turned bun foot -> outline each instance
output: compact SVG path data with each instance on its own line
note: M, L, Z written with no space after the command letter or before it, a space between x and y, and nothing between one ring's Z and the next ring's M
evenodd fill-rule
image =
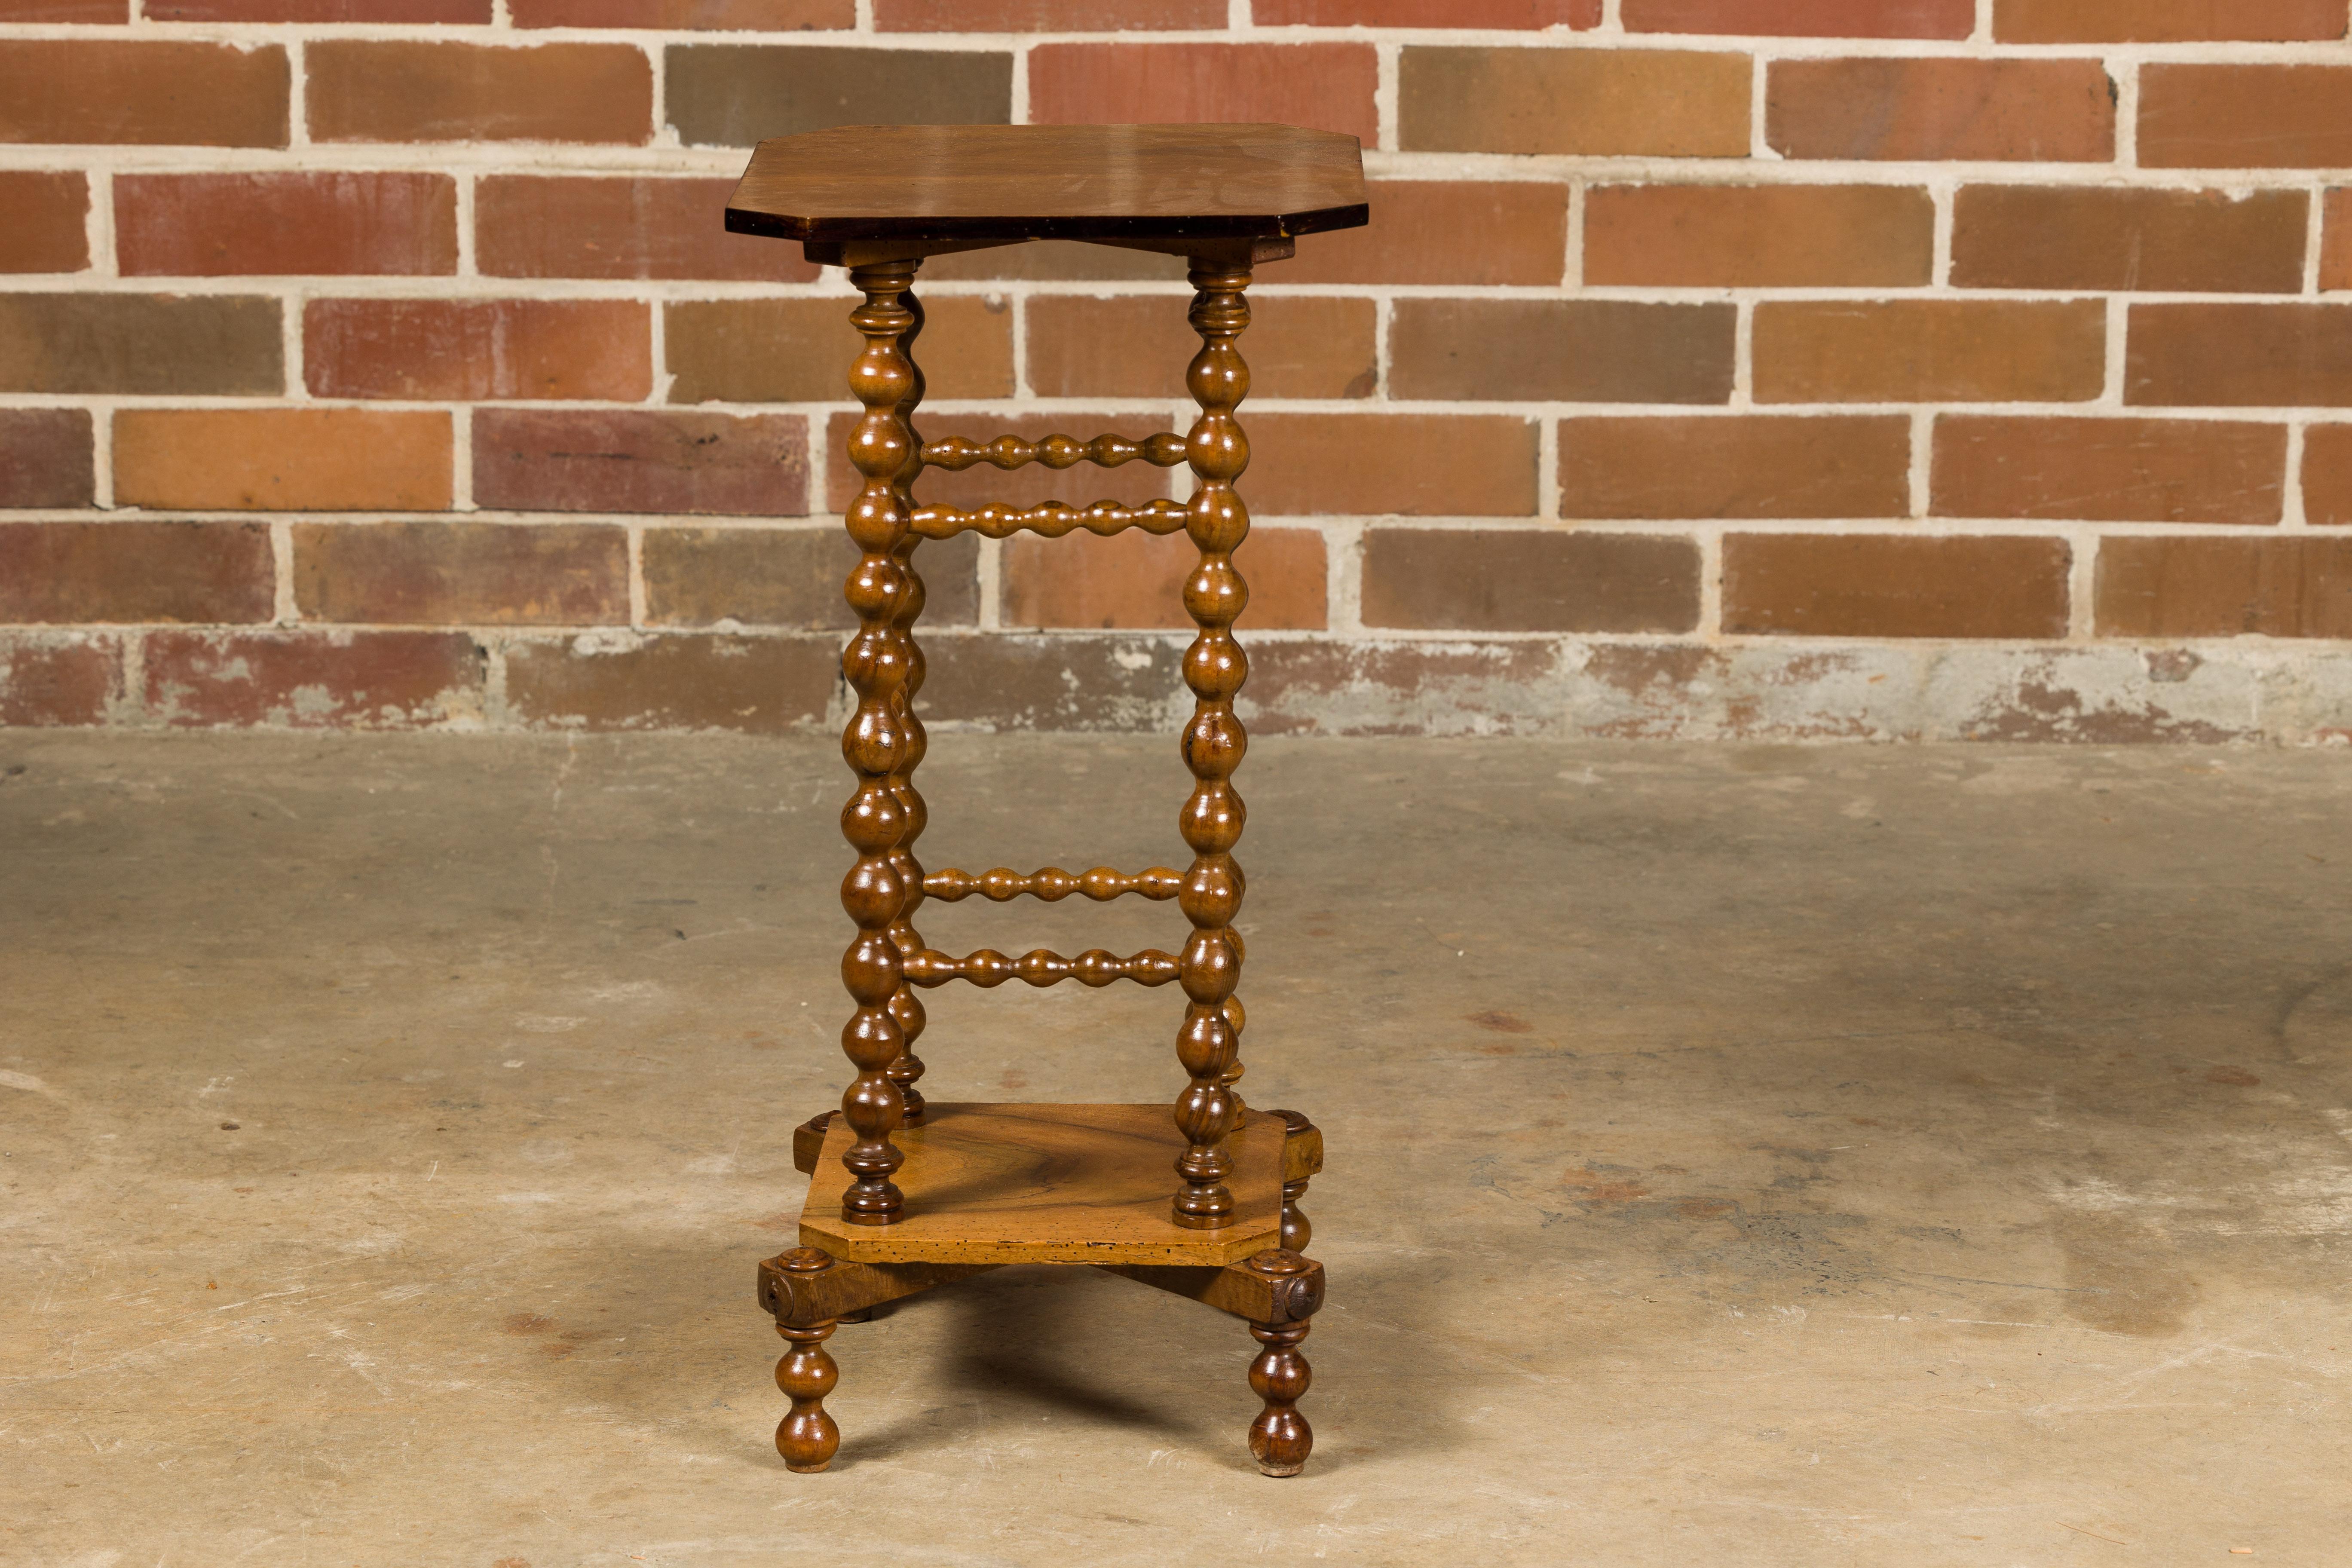
M1248 1373L1251 1385L1265 1405L1248 1431L1249 1447L1264 1475L1284 1479L1300 1474L1312 1449L1312 1427L1296 1407L1296 1401L1307 1392L1312 1376L1308 1363L1297 1348L1311 1326L1305 1321L1278 1325L1251 1324L1251 1333L1264 1347Z

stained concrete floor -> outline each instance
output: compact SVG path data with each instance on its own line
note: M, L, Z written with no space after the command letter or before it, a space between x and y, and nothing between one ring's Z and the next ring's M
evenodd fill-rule
M768 1564L779 1562L1161 1564L1181 1554L1381 1564L2343 1564L2351 1552L2352 803L2342 753L1266 742L1247 764L1252 1100L1312 1113L1331 1153L1308 1203L1333 1287L1310 1341L1317 1453L1303 1479L1264 1480L1246 1460L1246 1333L1213 1311L1087 1270L1011 1270L946 1289L836 1336L844 1447L830 1475L787 1475L771 1447L778 1342L752 1301L753 1264L792 1241L789 1128L838 1093L838 753L824 742L136 736L0 733L0 1562L47 1564ZM1171 857L1177 773L1167 741L941 737L929 768L932 864L1146 864ZM936 993L928 1087L942 1099L1162 1100L1175 1089L1170 993ZM940 946L1164 939L1171 910L1075 905L938 910Z

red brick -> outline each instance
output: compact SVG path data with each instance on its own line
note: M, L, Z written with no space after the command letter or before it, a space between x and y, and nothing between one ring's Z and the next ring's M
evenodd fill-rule
M473 494L477 506L520 510L643 512L733 515L801 515L808 510L806 425L799 416L729 415L640 410L479 410L473 415Z
M34 633L0 637L0 728L95 725L105 721L121 691L121 651L119 638L106 636Z
M1189 472L1181 468L1174 470L1176 489L1171 491L1171 473L1138 460L1108 470L1087 464L1059 475L1035 467L1005 471L984 463L961 472L931 468L919 477L916 494L924 502L974 508L990 503L1029 505L1055 495L1131 504L1190 491ZM1108 414L1058 409L1047 415L921 414L917 423L926 441L955 437L983 442L1007 433L1034 442L1055 432L1084 439L1108 432L1137 439L1172 427L1165 415ZM824 510L836 514L845 511L863 481L845 456L857 414L838 412L829 416L824 439L829 457Z
M788 31L847 29L855 25L855 0L509 0L509 12L513 26L523 28L562 26L677 30Z
M1538 29L1559 26L1585 30L1599 26L1602 13L1601 0L1254 0L1253 19L1260 26L1299 25L1332 26L1512 29ZM1222 26L1224 14L1217 12L1213 19L1195 26Z
M310 392L318 396L458 400L587 398L635 402L650 388L650 323L646 304L618 300L321 300L309 301L304 312L305 377Z
M226 623L267 621L274 609L274 568L268 529L259 523L121 521L84 522L0 522L0 623L68 625L102 623Z
M2352 188L2338 187L2326 192L2324 213L2325 224L2319 280L2321 289L2352 289Z
M688 635L608 642L583 637L561 643L525 643L511 647L508 655L507 701L517 719L533 727L597 730L721 730L775 735L822 725L839 679L838 638L806 637L752 637Z
M1521 416L1505 415L1244 413L1244 423L1253 451L1252 466L1238 488L1255 515L1530 516L1537 508L1537 426Z
M1399 141L1403 150L1541 154L1742 157L1749 154L1751 60L1745 55L1724 52L1407 46L1400 52Z
M1623 25L1629 32L1663 32L1737 36L1804 36L1963 39L1974 30L1975 0L1624 0Z
M121 24L129 22L130 0L0 0L0 26L18 26L38 24Z
M172 22L414 25L424 24L488 24L493 18L489 0L146 0L144 15L152 20Z
M85 176L79 172L0 171L0 211L8 214L8 223L0 228L0 273L58 273L81 271L89 265L86 224L89 198Z
M289 66L284 48L273 46L250 48L203 42L77 38L0 40L0 142L163 144L284 147L289 138Z
M1143 106L1159 121L1277 122L1352 133L1367 142L1376 142L1379 124L1373 100L1378 74L1375 52L1369 44L1086 43L1037 45L1030 50L1028 71L1031 123L1120 122L1131 120Z
M2063 637L2067 630L2070 547L2064 540L2024 537L1731 534L1724 539L1722 629L1732 635L1779 634L1825 637L2046 639Z
M1057 541L1020 534L1007 541L1002 555L1003 623L1008 626L1100 629L1189 628L1194 625L1183 607L1182 588L1198 565L1199 552L1185 535L1153 536L1131 531L1106 538L1080 532ZM1311 529L1255 529L1234 559L1250 592L1241 629L1322 629L1327 625L1327 572L1322 534Z
M2281 41L2341 39L2347 32L2347 0L1994 0L1993 34L2003 43L2057 44L2082 42Z
M449 416L441 411L392 412L366 409L276 408L181 410L124 409L114 416L112 444L116 503L153 509L307 510L438 510L450 506L452 433Z
M737 300L674 302L665 307L667 367L673 376L668 400L678 405L705 401L840 403L846 397L846 376L862 343L847 321L850 302L839 299ZM931 397L1006 397L1013 392L1011 313L1008 301L966 296L927 300L925 327L915 347Z
M306 110L312 138L321 142L520 141L639 144L651 134L652 77L646 54L635 46L560 42L520 48L436 41L314 41L306 47Z
M1053 397L1179 398L1186 396L1185 370L1200 342L1185 322L1186 299L1168 295L1090 297L1034 294L1027 304L1026 369L1031 388L1039 396ZM1251 326L1241 341L1255 396L1289 398L1359 398L1370 396L1376 386L1375 307L1370 299L1271 296L1253 302Z
M481 653L466 633L302 630L234 632L158 632L146 637L144 699L150 714L176 727L253 727L376 730L418 729L482 719L485 683Z
M1937 420L1934 438L1931 511L1946 517L2256 524L2276 523L2281 518L2287 436L2284 426L2196 421L1947 415Z
M298 608L308 619L378 625L582 626L626 622L628 606L626 533L616 525L437 522L297 523L293 530L293 587Z
M0 508L79 508L92 505L94 489L92 419L87 409L0 409Z
M2273 303L2135 304L2127 323L2125 400L2128 404L2224 406L2352 405L2352 305Z
M1559 436L1561 516L1580 519L1764 518L1785 519L1899 517L1909 515L1910 419L1906 416L1743 416L1586 417L1561 421Z
M120 174L114 182L117 264L125 275L205 276L453 273L456 267L456 185L447 174L395 172Z
M1771 147L1787 157L1868 160L2108 162L2115 156L2115 88L2098 60L2084 59L1850 58L1773 61L1768 80L1767 138Z
M739 626L844 630L858 624L845 605L843 585L855 570L861 552L837 524L814 528L650 528L643 536L642 563L648 625L706 628L731 621ZM921 633L945 626L972 626L977 621L978 534L965 533L948 541L924 542L912 558L926 588Z
M285 391L281 309L274 299L230 295L184 297L102 293L0 293L0 391L64 394L278 395Z
M508 278L667 279L804 282L819 278L822 268L803 260L798 244L727 233L722 226L725 203L736 182L732 178L590 177L487 175L476 183L476 264L483 274Z
M1412 399L1710 404L1727 401L1732 389L1737 311L1727 302L1677 304L1599 300L1408 299L1396 301L1391 332L1391 395Z
M1010 119L1012 58L1010 52L727 44L669 45L663 50L667 121L686 144L749 147L763 139L872 121L878 105L888 104L891 121L902 123L1004 123Z
M2145 637L2214 637L2252 635L2284 637L2352 637L2352 540L2340 536L2269 536L2116 537L2102 541L2095 571L2095 620L2099 636Z
M1882 301L1766 301L1757 306L1753 328L1755 396L1759 402L2054 402L2088 400L2100 395L2105 376L2105 311L2099 301L1916 300Z
M1925 189L1874 185L1706 186L1646 184L1597 186L1587 192L1583 280L1588 284L1693 287L1924 286L1932 280L1935 216L1933 204Z
M1593 633L1688 632L1696 626L1699 612L1699 552L1694 542L1683 537L1549 530L1441 531L1377 528L1364 536L1361 616L1367 626L1437 631Z
M1370 181L1369 226L1311 236L1300 245L1297 258L1261 268L1257 276L1265 282L1556 287L1564 276L1568 188L1553 182L1406 181Z
M2138 160L2147 167L2240 168L2246 167L2331 168L2352 164L2352 67L2270 65L2150 65L2141 69Z
M1183 282L1187 274L1187 261L1182 257L1073 241L1044 240L934 257L925 260L919 284L947 280L1129 281L1134 280Z
M1969 185L1957 193L1951 282L1958 287L2068 289L2300 292L2307 233L2307 198L2301 192L2227 193L2146 189Z
M1223 30L1228 15L1223 0L875 0L875 27L880 31L993 33L1007 32L1105 32L1163 29Z
M2316 526L2352 526L2352 424L2318 424L2306 428L2302 478L2305 521Z

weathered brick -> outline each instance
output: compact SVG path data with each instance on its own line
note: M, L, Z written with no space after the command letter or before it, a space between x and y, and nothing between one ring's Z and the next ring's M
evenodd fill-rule
M1365 534L1362 563L1361 616L1367 626L1437 631L1596 633L1684 632L1696 628L1699 612L1699 552L1694 542L1683 537L1551 530L1447 531L1378 528Z
M2127 322L2125 401L2129 404L2225 406L2352 405L2352 304L2233 303L2134 305Z
M146 0L144 14L151 20L176 22L413 25L426 24L489 24L493 15L490 0Z
M687 144L750 147L763 139L873 121L877 105L890 104L888 118L896 123L1005 123L1010 118L1012 58L1008 52L937 51L728 44L674 46L665 51L665 98L669 122Z
M89 411L80 409L0 409L0 508L79 508L92 505L94 485L92 418Z
M1960 39L1971 34L1975 20L1975 0L1623 0L1623 26L1631 32L1664 32L1736 36L1806 36Z
M1193 624L1183 606L1182 585L1197 568L1200 553L1184 535L1155 536L1131 531L1108 537L1077 532L1058 541L1021 534L1007 541L1002 555L1002 622L1008 626L1097 629L1190 628ZM1241 629L1322 629L1327 624L1327 571L1322 534L1313 529L1255 529L1234 558L1250 593Z
M875 0L875 26L878 31L982 32L1104 32L1167 29L1221 30L1228 16L1223 0Z
M2005 43L2059 44L2083 42L2279 41L2341 39L2347 32L2347 0L1994 0L1993 30L1995 40Z
M1410 299L1396 301L1391 331L1391 391L1397 398L1712 404L1727 402L1732 391L1737 310L1729 303L1668 304L1617 300Z
M6 0L0 4L0 23L15 26L36 24L123 24L129 20L130 0Z
M676 279L803 282L814 279L822 269L803 260L798 245L772 238L730 234L723 227L723 211L735 182L730 178L593 177L492 175L478 180L475 195L477 266L485 275L505 277L611 279Z
M1753 327L1754 393L1759 402L2084 401L2099 395L2105 375L2105 313L2100 301L1918 300L1877 301L1765 301L1757 307Z
M2338 187L2326 192L2324 214L2325 224L2319 280L2321 289L2352 289L2352 187Z
M2315 526L2352 526L2352 424L2317 424L2306 428L2302 479L2305 521Z
M1370 222L1366 226L1316 235L1301 245L1297 258L1260 268L1261 280L1277 283L1341 283L1557 286L1564 275L1567 216L1567 186L1547 181L1512 182L1386 180L1369 183Z
M314 300L305 304L305 381L315 396L421 399L642 399L650 387L650 325L646 305L634 301L586 300Z
M108 623L250 623L268 620L274 603L274 568L268 530L263 523L123 521L0 523L0 623L65 625Z
M1165 295L1110 297L1032 295L1027 307L1026 369L1031 387L1037 395L1055 397L1177 398L1186 396L1185 368L1199 348L1199 339L1186 324L1187 300ZM1376 384L1375 307L1370 299L1270 296L1253 302L1251 324L1242 342L1255 396L1290 398L1356 398L1371 396Z
M160 144L284 147L289 138L289 66L285 49L275 45L250 48L204 42L90 38L36 39L0 39L0 142Z
M2198 536L2109 538L2101 542L2095 574L2095 626L2101 637L2211 637L2241 636L2344 638L2352 636L2352 537L2271 535L2259 537Z
M304 510L439 510L450 506L452 430L448 415L439 411L393 412L365 409L277 408L181 410L124 409L113 420L114 494L118 504L159 509Z
M1103 43L1043 44L1031 48L1028 68L1030 121L1034 123L1095 123L1126 121L1146 104L1152 117L1164 121L1277 122L1352 133L1369 143L1377 141L1377 58L1369 43L1293 44L1173 43L1163 44Z
M1072 241L1047 240L943 255L925 259L919 284L935 280L982 280L1009 279L1057 281L1184 280L1188 268L1182 257Z
M1730 535L1724 539L1722 629L1734 635L1777 634L1828 637L2056 638L2067 631L2070 545L2060 539L1991 536Z
M920 709L927 721L958 722L997 730L1113 730L1172 729L1192 707L1180 682L1181 641L1162 634L1043 636L1007 633L963 638L936 652L921 695Z
M450 274L457 265L456 181L444 174L386 172L119 174L114 181L117 264L123 274L180 276L378 274Z
M642 560L648 624L674 627L712 627L726 622L750 626L844 630L857 625L845 600L844 586L861 553L839 526L807 529L722 528L649 529L644 536ZM919 631L950 626L970 626L977 621L978 534L920 543L912 559L927 592Z
M452 42L321 40L306 46L306 111L312 139L322 142L514 141L635 144L651 133L652 78L646 53L632 46L562 42L519 48Z
M1029 505L1055 496L1087 502L1103 499L1130 505L1190 490L1189 472L1174 469L1176 489L1171 491L1170 473L1138 460L1108 470L1087 464L1060 474L1034 466L1007 471L983 463L961 472L929 468L919 476L916 493L920 501L965 507L995 503ZM1167 417L1147 414L1113 414L1057 410L1049 414L1009 416L996 414L919 414L919 431L927 441L959 437L983 442L1008 433L1034 442L1055 432L1084 439L1109 432L1137 439L1172 427ZM829 455L826 511L844 512L864 482L845 456L850 435L859 415L838 411L829 417L824 439Z
M2115 153L2115 87L2095 59L1879 58L1774 61L1767 83L1767 139L1771 147L1787 157L1869 160L2108 162Z
M2139 163L2147 167L2233 168L2249 167L2331 168L2352 164L2352 68L2328 66L2150 64L2140 72Z
M119 637L82 633L20 633L0 637L0 728L97 725L103 722L121 691L121 649Z
M1900 517L1909 514L1910 420L1906 416L1740 417L1589 417L1562 420L1558 437L1561 516L1579 519L1763 518L1784 519Z
M1239 486L1255 515L1528 516L1536 512L1538 431L1535 423L1517 416L1261 413L1244 420L1253 450L1253 466Z
M1930 510L1946 517L2267 524L2280 521L2286 452L2285 426L2249 423L1990 416L1944 416L1936 422Z
M1739 157L1749 153L1751 61L1743 54L1674 50L1589 50L1406 46L1400 56L1399 141L1403 150L1548 154Z
M664 308L667 368L673 376L670 402L841 402L846 395L846 377L862 342L849 324L847 304L833 299L752 300L673 302ZM1004 397L1013 394L1010 308L1003 299L956 297L926 300L926 322L914 352L925 373L929 395L936 397Z
M273 299L233 295L180 296L0 293L0 391L61 394L195 395L281 395L285 390L280 307Z
M2242 193L2000 184L1963 186L1956 197L1951 282L1958 287L2069 289L2299 292L2307 234L2307 197L2298 191Z
M512 26L524 28L568 26L694 31L788 31L847 29L855 26L855 0L508 0Z
M585 637L515 645L507 655L507 702L518 720L536 727L610 731L644 730L723 730L773 735L822 724L840 675L837 639L809 637L748 637L708 635L675 635L643 638Z
M478 507L521 510L646 512L754 516L801 515L808 510L806 425L800 417L635 410L539 410L478 409L472 415L473 495Z
M8 222L0 227L0 273L55 273L80 271L90 264L86 228L89 197L86 176L79 172L0 171L0 211L8 214Z
M331 630L151 633L146 638L144 699L150 714L173 726L398 730L479 722L483 715L485 682L481 652L465 633Z
M629 608L625 531L615 525L437 522L297 523L293 530L293 590L302 616L320 621L412 626L578 626L625 623Z
M1932 280L1935 215L1926 189L1870 184L1727 186L1646 184L1594 186L1587 195L1583 276L1586 284L1696 287L1924 286Z
M1254 21L1260 26L1297 25L1315 26L1438 28L1538 29L1559 26L1585 30L1598 26L1602 15L1601 0L1254 0ZM1222 11L1213 21L1194 25L1208 26L1223 26Z

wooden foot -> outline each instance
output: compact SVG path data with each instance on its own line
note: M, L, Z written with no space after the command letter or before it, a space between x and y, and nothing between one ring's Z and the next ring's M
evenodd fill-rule
M821 1343L835 1331L835 1322L824 1321L803 1328L778 1323L778 1331L793 1347L778 1363L775 1381L792 1401L791 1411L778 1426L775 1442L789 1469L803 1474L825 1470L840 1445L839 1428L821 1402L838 1382L838 1366Z
M1300 1474L1311 1451L1313 1436L1310 1426L1296 1408L1296 1401L1307 1392L1311 1379L1311 1367L1297 1348L1307 1334L1312 1324L1305 1321L1284 1324L1250 1324L1251 1334L1264 1347L1250 1367L1249 1382L1265 1404L1248 1431L1248 1443L1263 1474L1282 1479Z

